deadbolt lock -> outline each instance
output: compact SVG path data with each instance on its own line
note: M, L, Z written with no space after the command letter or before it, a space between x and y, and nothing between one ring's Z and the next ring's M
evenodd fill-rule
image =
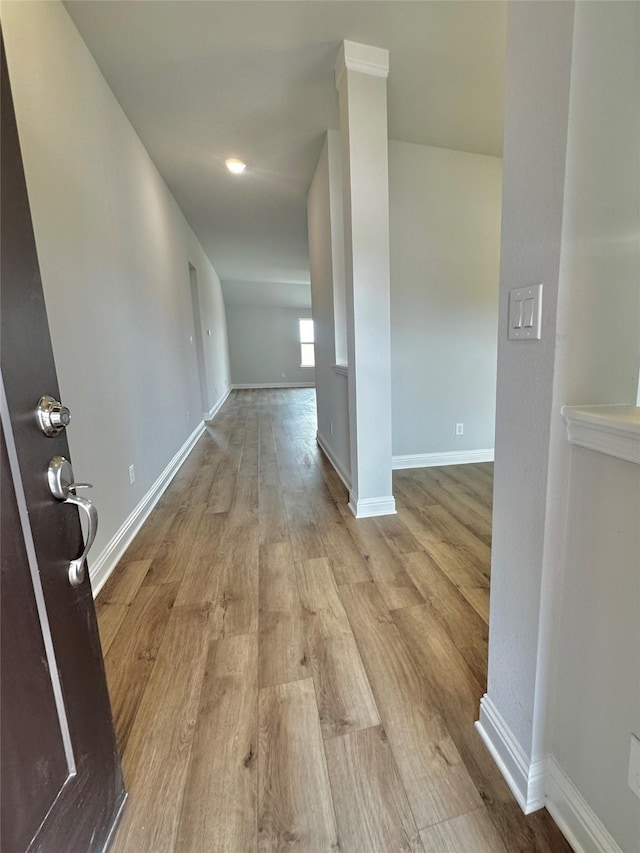
M36 412L39 425L43 432L46 436L53 437L68 426L71 418L70 410L52 397L45 395L39 401Z

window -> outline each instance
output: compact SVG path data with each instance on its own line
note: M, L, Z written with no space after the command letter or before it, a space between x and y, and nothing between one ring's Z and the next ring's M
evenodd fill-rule
M314 334L313 320L309 319L299 319L299 329L301 354L300 367L315 367Z

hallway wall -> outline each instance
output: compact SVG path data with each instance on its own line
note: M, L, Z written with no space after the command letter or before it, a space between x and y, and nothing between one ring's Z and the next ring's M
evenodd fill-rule
M203 328L212 332L203 336L209 401L212 408L226 395L230 381L224 306L217 274L114 96L61 2L3 3L2 22L41 272L63 402L71 409L73 418L68 434L76 480L94 482L92 497L100 512L100 527L90 562L93 566L165 468L202 422L202 401L199 384L188 263L197 269ZM130 486L128 468L135 464L135 483Z
M311 308L230 304L226 302L226 309L231 375L233 386L244 385L314 384L315 372L313 368L300 367L299 319L311 318Z

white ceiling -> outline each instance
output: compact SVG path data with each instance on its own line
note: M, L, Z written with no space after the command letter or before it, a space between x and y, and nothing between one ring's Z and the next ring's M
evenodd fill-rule
M306 195L326 129L339 127L333 69L340 42L347 39L386 48L391 52L388 90L389 138L492 155L501 155L505 26L505 3L455 0L374 0L228 0L143 0L68 0L65 5L123 108L194 229L221 278L226 281L301 283L309 282L306 224ZM234 155L248 162L247 171L238 178L227 172L223 160Z

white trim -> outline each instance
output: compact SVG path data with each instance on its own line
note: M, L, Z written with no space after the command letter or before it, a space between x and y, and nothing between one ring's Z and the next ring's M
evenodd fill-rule
M352 513L357 518L364 518L396 514L395 498L391 495L377 498L372 498L358 499L354 493L350 491L350 498L348 506Z
M392 456L392 466L394 470L402 469L444 466L462 464L471 464L481 462L492 462L494 458L494 449L479 449L481 450L459 451Z
M566 422L569 442L586 448L628 461L640 464L640 407L619 405L621 406L598 406L584 407L562 406L561 413Z
M315 387L315 381L313 382L300 382L278 383L259 383L237 384L232 385L233 390L271 389L279 389L305 387Z
M335 67L335 80L336 88L339 88L343 76L346 70L355 71L379 77L387 78L389 73L389 51L385 49L344 40L340 48Z
M339 364L337 363L333 365L333 370L338 374L343 376L348 377L348 365L344 364Z
M547 798L546 807L554 820L573 848L578 853L622 853L621 849L595 813L552 755L548 760L547 783Z
M205 430L204 422L201 422L174 456L146 494L116 532L97 559L91 561L90 572L90 578L94 598L96 598L131 542L142 526L186 458L198 440Z
M318 445L336 472L347 489L350 490L351 486L349 473L345 470L334 454L329 444L318 431L316 434L316 440Z
M226 401L232 390L231 385L226 392L218 401L209 412L203 413L203 420L206 422L213 420L215 416L221 408Z
M396 514L395 498L391 495L378 498L359 499L351 490L350 477L336 458L329 444L319 431L316 434L317 443L349 492L349 509L356 518L362 518L386 515Z
M542 760L532 763L498 711L486 693L480 702L480 719L474 724L477 730L524 813L528 814L545 806L545 785L546 761Z

